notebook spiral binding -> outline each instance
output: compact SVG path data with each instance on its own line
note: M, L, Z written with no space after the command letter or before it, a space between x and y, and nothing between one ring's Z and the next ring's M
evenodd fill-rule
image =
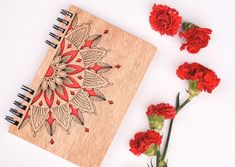
M10 111L11 113L19 118L22 118L23 116L23 114L19 112L19 110L17 109L26 110L27 106L18 101L14 101L14 105L19 109L11 108L10 107ZM14 118L10 116L6 116L5 119L12 124L18 126L19 122L20 121L15 120ZM30 94L33 95L35 91L28 87L23 85L21 88L21 89ZM17 96L24 101L28 103L30 102L31 98L28 97L20 93ZM70 12L66 10L62 9L60 12L61 14L65 16L70 16L68 17L72 18L73 14ZM59 17L56 20L61 23L67 26L69 25L69 21L66 20ZM57 40L58 42L60 41L62 37L57 35L54 33L50 32L49 35L53 38ZM62 32L60 33L64 33L66 29L63 28L57 25L53 25L53 28L56 30ZM55 49L56 49L58 45L55 43L48 40L44 41L49 45Z
M74 15L72 13L66 10L62 9L60 12L61 14L65 16L69 16L70 18ZM69 22L69 21L66 20L59 17L56 20L61 23L67 26L68 26ZM57 25L53 25L53 28L56 30L62 32L60 33L64 33L66 29L63 28ZM61 36L59 36L51 32L49 34L50 36L58 41L62 40L61 39ZM57 44L48 40L44 41L49 45L55 49L57 48Z
M18 109L26 110L27 106L18 101L14 101L13 105L14 104ZM14 108L10 108L10 112L14 115L20 118L22 118L23 114L18 111L18 110ZM10 116L6 116L5 118L8 122L12 123L12 124L17 126L19 123L20 122L14 119L14 118ZM21 89L30 94L33 95L35 91L28 87L24 85L22 85ZM17 96L27 103L30 102L31 98L28 97L20 93Z

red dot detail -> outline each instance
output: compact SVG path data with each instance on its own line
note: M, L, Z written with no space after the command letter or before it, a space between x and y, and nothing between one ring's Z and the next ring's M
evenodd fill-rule
M89 133L87 132L89 132L89 128L85 127L85 132Z
M60 105L60 101L58 99L56 102L57 105Z
M78 76L79 81L80 80L84 78L82 76Z
M67 47L67 48L71 48L72 46L72 44L68 44Z
M74 91L70 91L71 95L75 95L75 92Z
M52 138L50 141L51 146L52 145L54 144L54 140Z
M111 100L108 101L109 104L113 104L113 101Z
M115 67L115 68L119 69L121 67L118 63Z
M105 30L104 33L104 34L108 34L109 30Z
M43 104L43 102L41 100L39 103L39 106L42 106Z

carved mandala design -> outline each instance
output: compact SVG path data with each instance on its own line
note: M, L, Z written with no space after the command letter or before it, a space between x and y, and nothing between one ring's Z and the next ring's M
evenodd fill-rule
M34 98L31 106L22 123L21 128L29 124L34 134L40 131L41 128L45 127L48 133L52 136L58 127L69 132L71 124L71 120L79 124L84 125L84 120L83 113L94 114L96 113L95 107L93 101L102 101L106 100L104 95L99 90L99 88L107 87L110 83L102 74L108 71L113 67L108 64L101 61L107 54L108 50L98 47L97 45L101 39L101 35L90 35L91 23L85 23L78 26L77 23L77 18L75 18L60 46L60 47L46 74Z

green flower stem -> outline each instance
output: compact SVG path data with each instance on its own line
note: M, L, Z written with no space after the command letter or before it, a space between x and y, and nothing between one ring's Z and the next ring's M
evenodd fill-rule
M160 161L160 150L157 150L156 161L156 167L159 167Z
M162 160L164 161L168 148L169 142L171 135L171 133L173 125L174 119L171 119L168 131L166 142L163 152L161 159Z
M176 112L178 113L183 107L191 101L192 97L193 96L189 96L180 106L176 108Z
M171 135L171 133L173 125L174 119L171 119L168 131L166 142L163 152L161 159L162 160L164 161L165 157L167 153L169 143ZM180 106L176 106L176 112L178 113L185 105L189 103L192 98L192 96L189 96Z

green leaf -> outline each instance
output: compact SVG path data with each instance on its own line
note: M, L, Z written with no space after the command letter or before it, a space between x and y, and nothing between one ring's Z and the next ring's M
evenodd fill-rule
M180 93L177 94L176 103L176 109L178 109L180 105Z

